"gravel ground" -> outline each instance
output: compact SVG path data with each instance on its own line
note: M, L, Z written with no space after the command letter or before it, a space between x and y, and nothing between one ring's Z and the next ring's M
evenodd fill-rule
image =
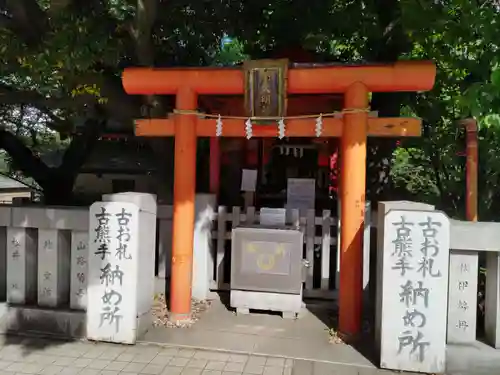
M175 323L170 322L168 318L169 312L167 307L166 298L165 294L159 294L155 296L155 301L153 307L153 325L157 327L160 326L171 328L189 328L198 321L203 313L209 309L210 305L210 301L201 301L193 299L192 298L191 305L192 316L190 320L180 323L181 322Z

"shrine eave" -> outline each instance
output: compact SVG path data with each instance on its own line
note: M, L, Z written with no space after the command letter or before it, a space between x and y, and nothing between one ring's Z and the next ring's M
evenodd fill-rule
M377 65L331 65L325 66L291 67L288 72L287 88L288 94L311 94L342 93L355 82L362 82L370 92L425 91L432 89L435 81L436 67L431 61L402 61L391 64ZM122 77L123 87L128 94L143 95L159 94L168 95L176 94L181 87L188 87L198 94L217 95L229 95L244 94L244 73L242 69L236 68L207 68L129 68L124 71Z

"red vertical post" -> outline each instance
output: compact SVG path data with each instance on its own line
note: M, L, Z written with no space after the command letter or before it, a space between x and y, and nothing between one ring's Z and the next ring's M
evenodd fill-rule
M364 84L358 82L351 85L345 93L344 107L348 109L360 109L360 113L344 113L343 134L341 140L341 186L340 191L341 217L340 275L339 298L339 329L342 333L352 336L359 334L361 330L362 304L363 288L362 282L363 256L362 252L365 211L367 126L368 116L366 112L362 112L368 105L368 91Z
M472 118L461 121L465 127L466 133L466 216L469 221L478 221L478 150L477 121Z
M173 229L170 300L170 320L175 321L187 320L191 318L192 276L193 256L193 241L195 210L196 157L197 138L196 131L196 116L187 114L177 114L175 118L175 140L174 183ZM187 87L179 90L176 97L176 106L177 110L195 111L197 106L197 94Z

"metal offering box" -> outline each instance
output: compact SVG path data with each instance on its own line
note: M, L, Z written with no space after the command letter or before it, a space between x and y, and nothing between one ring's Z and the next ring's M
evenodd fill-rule
M294 317L300 312L302 305L303 261L303 233L299 228L290 226L278 227L255 225L238 227L232 230L231 287L231 306L237 309L237 313L248 313L250 309L282 311L284 317Z

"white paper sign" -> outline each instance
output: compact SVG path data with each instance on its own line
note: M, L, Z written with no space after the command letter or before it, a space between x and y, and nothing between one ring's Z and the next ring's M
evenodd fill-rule
M279 226L285 226L286 222L286 209L272 208L267 208L263 207L260 211L260 225Z
M300 209L314 209L315 205L315 193L316 181L313 179L309 179L289 178L287 185L287 207L291 208Z
M137 305L138 263L139 209L135 204L119 202L96 202L90 207L89 222L89 254L87 316L87 337L92 340L122 343L135 343L138 311Z
M241 191L254 192L256 191L257 177L257 170L255 170L243 169L242 172Z
M429 373L441 373L445 372L446 346L448 277L450 233L449 219L440 211L431 211L390 210L384 219L382 290L381 333L380 343L381 353L380 367L389 369Z

